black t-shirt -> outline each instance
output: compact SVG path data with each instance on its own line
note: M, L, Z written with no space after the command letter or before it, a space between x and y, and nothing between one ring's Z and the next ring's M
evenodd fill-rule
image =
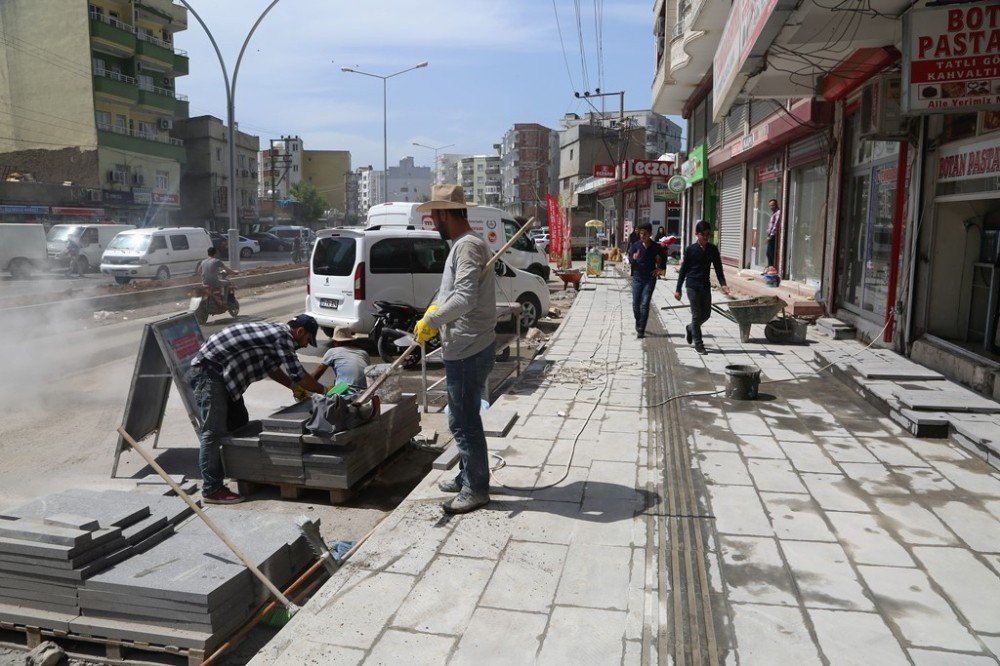
M651 241L648 247L645 247L640 239L630 245L628 252L628 258L630 262L633 276L638 276L646 278L652 278L655 270L663 267L664 263L665 251L660 245ZM636 252L640 253L638 259L632 258Z

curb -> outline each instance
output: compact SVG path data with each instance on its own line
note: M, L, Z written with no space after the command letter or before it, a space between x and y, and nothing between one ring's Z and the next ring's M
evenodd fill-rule
M2 309L5 317L15 318L19 323L30 324L77 316L90 316L97 311L120 311L189 298L194 282L134 292L63 300ZM307 278L309 268L304 266L295 268L242 277L237 276L230 280L239 289L244 289Z

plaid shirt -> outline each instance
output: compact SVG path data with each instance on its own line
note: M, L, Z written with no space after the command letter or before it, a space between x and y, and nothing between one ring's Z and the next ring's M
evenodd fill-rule
M192 359L192 366L202 366L204 360L220 369L228 391L233 399L238 400L252 382L262 379L281 366L292 381L298 383L307 373L296 355L296 344L287 325L264 322L247 322L230 326L210 337Z

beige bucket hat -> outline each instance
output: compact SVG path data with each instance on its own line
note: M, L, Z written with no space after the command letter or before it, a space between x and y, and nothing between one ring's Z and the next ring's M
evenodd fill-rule
M436 209L465 209L478 206L474 203L468 203L465 198L464 191L462 186L453 184L433 185L431 200L420 205L417 209L418 212L427 212Z
M334 333L331 339L337 342L350 342L356 339L352 331L346 326L335 327Z

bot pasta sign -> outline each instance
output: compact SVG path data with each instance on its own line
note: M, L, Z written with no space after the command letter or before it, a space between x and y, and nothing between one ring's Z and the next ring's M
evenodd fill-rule
M988 1L910 11L903 19L903 80L902 109L904 113L920 114L950 112L969 112L1000 107L1000 1Z

